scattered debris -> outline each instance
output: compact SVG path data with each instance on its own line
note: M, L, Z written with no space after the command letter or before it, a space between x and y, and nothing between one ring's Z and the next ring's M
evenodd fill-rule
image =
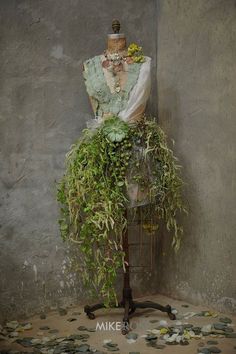
M94 332L97 330L94 328L88 328L85 326L80 326L77 328L79 331L83 331Z
M43 311L40 315L40 319L46 319L46 315Z
M207 317L216 317L219 315L215 312L211 311L203 311L197 314L197 316L198 316L202 317L200 316Z
M219 321L225 323L225 324L229 324L233 322L232 321L230 318L226 317L222 318L220 318Z
M201 326L194 325L184 320L193 317L217 317L218 315L211 311L201 311L200 313L188 312L182 315L182 321L178 319L174 321L159 320L153 319L149 321L155 328L146 329L146 335L139 335L133 332L129 332L126 336L127 343L131 344L137 342L138 339L145 338L146 345L159 350L163 350L170 345L176 345L187 346L192 339L202 340L198 344L198 354L203 354L220 353L222 352L218 345L218 338L236 338L236 333L234 330L232 320L228 317L223 317L219 318L218 322ZM11 343L15 342L19 344L24 348L28 348L27 351L31 354L65 354L69 353L104 354L104 351L98 351L88 343L91 334L80 332L95 332L96 328L89 328L82 325L77 328L80 333L76 333L63 337L58 336L59 330L55 328L53 329L46 325L40 326L37 335L39 337L24 336L22 332L27 331L33 328L32 323L28 322L9 321L4 326L0 326L0 341L7 341ZM119 346L110 339L105 339L102 343L107 352L120 352ZM26 352L26 349L20 351L0 351L0 354L21 354ZM63 315L67 314L67 309L58 308L59 314ZM76 317L71 317L66 320L70 322L78 320ZM72 316L79 316L82 312L73 312ZM142 354L139 352L129 352L129 354ZM44 319L44 313L41 313L40 318ZM44 331L47 331L46 336ZM187 305L182 307L189 307Z
M77 318L72 317L67 319L68 322L72 322L77 320Z
M47 332L53 334L55 333L59 333L59 330L57 329L52 329Z
M221 322L217 323L210 324L206 324L201 327L188 323L184 323L181 321L176 321L174 325L168 325L167 321L159 321L159 327L152 329L147 329L147 335L140 337L144 337L148 346L157 348L157 346L161 344L158 342L162 341L161 346L170 345L188 345L191 339L202 339L207 336L217 337L222 338L236 338L236 334L231 326L232 320L226 317L224 318L220 318ZM199 346L198 353L201 354L221 353L221 350L217 347L218 341L214 340L207 340L207 347L202 341L197 345ZM186 319L195 316L214 317L219 316L213 312L209 311L203 311L198 314L194 312L187 312L182 316ZM154 320L149 322L154 323Z
M177 315L175 314L179 314L178 313L177 309L173 308L172 307L171 313Z
M107 349L107 350L112 352L119 351L119 349L118 344L114 343L111 341L108 342L102 346Z
M58 308L59 315L60 315L62 316L67 315L67 310L64 308Z
M162 327L167 327L168 325L167 321L163 320L161 320L160 322L159 320L159 325Z
M126 336L127 339L131 339L136 341L138 337L138 334L133 332L129 332Z
M41 330L49 330L51 328L47 326L42 326L38 328Z
M195 312L188 312L184 314L183 313L183 317L186 319L188 319L197 315L197 313Z

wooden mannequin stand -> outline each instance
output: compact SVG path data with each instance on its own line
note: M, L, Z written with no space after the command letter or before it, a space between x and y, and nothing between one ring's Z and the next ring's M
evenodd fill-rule
M122 334L126 335L129 331L129 319L130 315L134 313L137 308L141 308L143 309L147 308L151 308L159 310L163 312L166 312L171 320L175 320L176 316L171 311L171 306L169 305L163 306L157 303L151 301L139 302L133 301L132 294L132 290L130 286L129 261L129 251L128 232L127 228L123 235L122 240L123 245L123 249L125 253L125 261L127 262L125 266L124 278L123 289L123 295L122 299L115 308L124 308L124 313L122 329ZM84 307L84 311L90 319L95 319L95 315L93 312L97 310L105 307L103 303L99 303L91 306L87 305Z

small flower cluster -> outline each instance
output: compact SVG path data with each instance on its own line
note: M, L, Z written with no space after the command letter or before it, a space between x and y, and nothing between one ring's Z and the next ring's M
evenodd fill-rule
M133 43L129 45L128 50L128 55L131 59L132 57L133 62L137 63L141 63L145 61L145 58L142 49L142 47L137 45L136 43Z

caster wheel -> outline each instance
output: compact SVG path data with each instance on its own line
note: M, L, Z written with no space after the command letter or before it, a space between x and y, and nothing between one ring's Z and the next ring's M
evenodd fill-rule
M127 322L123 322L121 331L122 335L124 335L128 334L129 330L130 330L129 325L129 323Z
M176 318L175 314L171 313L168 313L168 315L171 320L175 320Z
M128 334L129 330L124 328L121 330L122 335L124 335Z
M175 313L174 315L171 311L171 306L169 305L166 306L167 313L169 317L171 320L175 320L176 318Z
M93 313L87 313L88 318L91 320L95 319L95 314Z

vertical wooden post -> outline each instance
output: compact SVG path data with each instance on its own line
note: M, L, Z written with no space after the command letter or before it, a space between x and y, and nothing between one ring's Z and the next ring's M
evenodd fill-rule
M125 264L124 281L124 289L130 288L129 270L129 249L128 232L128 225L126 229L124 232L122 237L123 251L125 252L125 256L124 258L125 262L128 262ZM127 213L127 209L125 212L125 216L127 220L127 224L128 224Z

